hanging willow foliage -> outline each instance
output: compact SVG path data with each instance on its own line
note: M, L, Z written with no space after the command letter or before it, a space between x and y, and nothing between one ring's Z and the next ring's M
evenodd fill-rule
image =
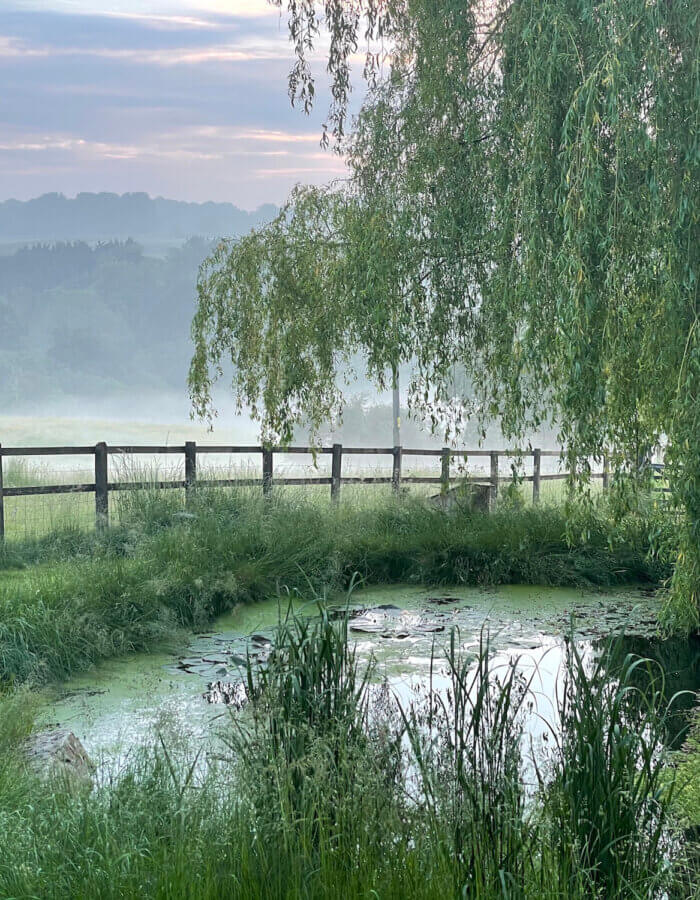
M211 385L229 356L234 365L233 386L237 400L260 412L265 435L286 438L302 413L317 427L343 404L335 375L361 357L378 383L399 362L413 366L411 401L435 412L450 402L455 365L465 369L475 396L471 408L483 418L497 417L513 438L545 420L556 421L573 466L585 482L588 458L610 453L620 464L636 459L663 436L668 440L672 486L683 521L682 546L672 592L688 628L697 626L700 587L700 304L698 293L700 242L700 8L694 0L354 0L328 0L322 9L310 0L288 0L291 28L299 60L290 79L291 96L309 105L314 89L306 57L322 27L330 32L329 70L334 94L329 124L351 164L348 182L324 189L297 189L274 222L234 244L223 243L201 269L190 384L196 413L211 413ZM350 57L367 38L369 91L359 116L346 136ZM382 60L378 52L385 41L391 52Z

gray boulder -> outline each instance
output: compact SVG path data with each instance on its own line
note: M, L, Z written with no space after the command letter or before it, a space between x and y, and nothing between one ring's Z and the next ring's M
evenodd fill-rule
M95 766L78 738L71 731L60 729L52 729L32 735L28 740L26 748L27 757L31 765L42 775L65 777L72 782L92 786Z
M489 508L491 486L489 482L465 482L438 494L430 497L430 503L435 506L446 510L459 509L457 510L472 509L486 512Z

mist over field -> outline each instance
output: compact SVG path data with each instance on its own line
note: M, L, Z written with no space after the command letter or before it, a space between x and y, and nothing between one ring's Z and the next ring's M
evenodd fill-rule
M266 220L275 210L268 205L250 214L230 204L174 202L141 194L81 194L72 200L54 193L26 202L9 200L0 204L0 379L2 386L0 413L5 415L188 422L186 379L190 355L190 324L194 309L198 266L216 240L223 236L235 237Z
M186 381L191 352L190 325L195 306L198 266L221 237L237 237L269 219L277 209L269 204L249 213L229 203L185 203L139 194L81 194L73 198L51 193L26 202L10 200L0 203L0 426L2 443L61 443L135 439L141 426L158 424L148 440L212 439L204 423L191 423ZM329 423L325 435L348 443L392 445L391 392L380 394L363 378L349 388L350 399L341 426ZM245 444L257 438L257 426L246 414L236 415L225 378L214 395L219 414L214 424L215 437ZM441 438L403 415L404 444L438 444Z
M249 213L229 203L185 203L139 194L80 194L73 199L54 192L26 202L11 200L0 202L0 442L54 444L136 439L140 426L158 424L148 440L212 439L204 423L191 423L186 381L192 349L190 326L195 307L198 266L221 237L237 237L271 218L277 209L269 204ZM362 378L350 386L342 423L330 423L321 436L348 444L390 446L392 442L391 396ZM258 438L258 427L245 413L237 415L224 377L213 395L220 414L214 422L214 436L231 442L248 443ZM438 445L442 439L425 425L409 418L402 410L402 443L415 446ZM467 428L462 445L476 446L480 438L475 428ZM487 432L491 446L505 446L499 428ZM555 446L555 435L548 433L537 438L544 445ZM299 428L296 436L304 441L305 429ZM408 369L401 372L405 387Z

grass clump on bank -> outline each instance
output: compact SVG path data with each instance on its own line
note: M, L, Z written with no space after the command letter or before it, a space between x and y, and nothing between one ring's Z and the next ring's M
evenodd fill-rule
M190 513L183 513L178 500L163 495L134 492L121 525L94 536L71 530L25 545L6 545L0 560L6 571L24 564L22 577L0 578L0 681L37 682L60 678L108 657L150 647L182 628L200 627L231 607L269 597L279 590L341 589L358 575L371 585L401 582L460 584L610 585L643 582L657 584L670 573L666 562L650 553L650 522L641 515L615 524L602 507L580 512L572 532L572 515L557 507L502 506L490 515L467 511L446 513L410 499L389 499L363 505L314 503L294 494L265 500L248 491L220 492L201 492Z
M524 718L533 695L514 661L496 670L485 640L476 661L461 654L454 639L444 659L450 690L440 691L431 686L402 708L385 685L372 684L347 641L347 622L333 623L322 613L316 622L287 621L277 635L267 668L247 672L249 707L221 725L225 749L206 757L172 747L166 739L130 760L117 777L107 776L90 795L39 780L22 768L15 739L10 777L0 781L0 895L9 897L142 898L388 898L618 898L691 897L683 872L685 852L672 822L673 782L660 783L665 708L653 684L644 693L632 687L634 661L627 659L618 684L600 680L574 652L569 657L569 678L559 710L563 730L536 765L540 783L531 785L523 756ZM589 789L598 779L607 791Z
M696 709L685 745L677 756L678 783L677 806L679 812L686 825L695 831L697 837L700 842L700 709ZM695 699L700 701L700 695ZM699 849L699 863L700 861L700 846Z

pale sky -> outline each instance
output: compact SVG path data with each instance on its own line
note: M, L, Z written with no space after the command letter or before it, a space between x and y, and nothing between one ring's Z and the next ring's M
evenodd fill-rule
M228 200L248 210L266 202L281 203L295 183L321 183L344 175L343 161L318 145L328 104L323 61L319 53L318 103L312 117L289 105L286 80L293 56L284 15L263 0L0 0L0 199L25 199L55 190L71 196L80 191L141 191L182 200Z

